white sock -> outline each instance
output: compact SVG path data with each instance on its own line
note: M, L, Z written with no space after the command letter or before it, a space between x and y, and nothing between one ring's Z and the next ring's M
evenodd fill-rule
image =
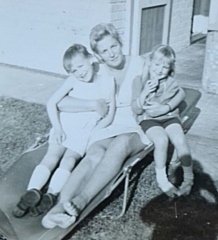
M188 166L182 166L183 172L184 181L185 180L193 180L194 178L193 169L192 165Z
M48 190L49 193L56 194L60 192L70 175L72 173L68 170L62 169L63 168L58 168L54 173L51 179Z
M167 177L166 171L166 167L160 169L159 168L155 168L156 174L156 179L159 186L163 192L167 192L168 191L174 187L169 181Z
M41 190L41 188L45 185L49 178L51 173L49 169L46 166L42 165L37 165L34 170L31 177L28 185L27 190L34 189Z

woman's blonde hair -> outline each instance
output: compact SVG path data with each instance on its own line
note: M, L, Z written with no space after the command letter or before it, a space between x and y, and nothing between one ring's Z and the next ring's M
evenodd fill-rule
M90 37L90 44L91 48L94 53L98 53L97 46L98 41L102 40L105 36L109 35L118 41L121 46L122 46L122 42L120 38L119 34L115 28L113 24L109 23L102 23L97 25L91 30Z

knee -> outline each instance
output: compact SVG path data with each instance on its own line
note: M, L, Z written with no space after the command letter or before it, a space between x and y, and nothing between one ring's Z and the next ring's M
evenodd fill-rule
M82 161L85 163L90 167L92 167L96 165L101 161L104 156L106 151L107 150L100 146L94 147L96 146L89 148L84 159Z
M126 155L126 156L130 154L132 149L131 146L131 141L133 134L122 134L124 135L120 135L115 138L111 143L110 148L112 148L114 150L113 153L118 153Z
M154 141L155 148L167 149L168 148L169 140L167 136L166 135L162 135L162 136L156 138Z
M63 158L60 163L60 167L67 170L71 171L74 167L77 161L77 159L75 157L71 156L66 156L68 157L63 157Z
M185 140L185 136L177 136L174 140L173 138L173 143L174 147L178 150L182 149L186 149L188 148L186 138Z
M48 154L50 155L46 155L42 160L40 164L46 166L48 168L52 171L56 166L59 162L60 160L60 156L55 154Z

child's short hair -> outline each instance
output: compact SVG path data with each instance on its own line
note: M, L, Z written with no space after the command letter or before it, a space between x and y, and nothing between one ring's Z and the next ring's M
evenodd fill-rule
M120 38L119 34L115 28L113 24L109 23L102 23L97 25L91 30L90 37L90 45L93 52L98 53L97 46L97 42L101 40L106 36L109 35L118 41L121 46L122 46L122 42Z
M73 45L67 49L63 57L63 66L65 70L69 73L71 68L70 63L69 65L69 60L70 60L74 57L79 54L82 54L84 57L89 58L92 56L83 45L79 44L75 44Z
M173 76L175 72L175 67L176 55L174 51L170 46L166 45L156 45L152 50L150 56L150 60L153 60L155 56L156 57L157 57L161 60L165 62L170 65L170 70L169 75Z

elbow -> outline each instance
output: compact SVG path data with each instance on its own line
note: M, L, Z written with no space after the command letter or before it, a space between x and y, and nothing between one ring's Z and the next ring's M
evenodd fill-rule
M50 100L49 100L46 105L46 108L48 112L52 110L50 109L57 109L57 105L54 101Z

